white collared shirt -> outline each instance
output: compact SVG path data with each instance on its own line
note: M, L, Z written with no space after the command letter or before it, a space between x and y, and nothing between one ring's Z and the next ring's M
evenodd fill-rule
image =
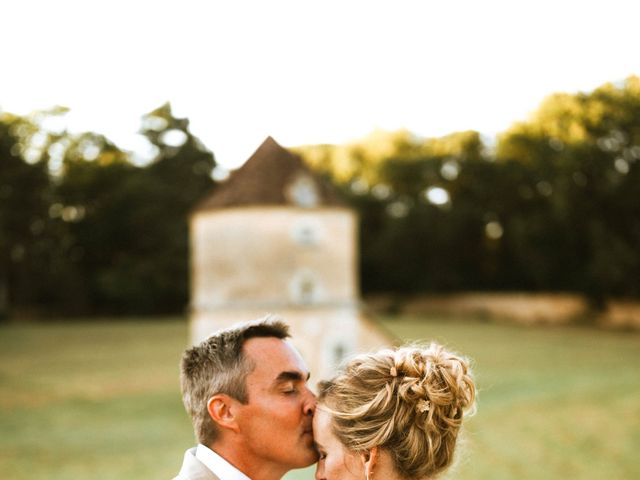
M198 444L196 449L195 456L199 460L221 480L252 480L219 455L204 445Z

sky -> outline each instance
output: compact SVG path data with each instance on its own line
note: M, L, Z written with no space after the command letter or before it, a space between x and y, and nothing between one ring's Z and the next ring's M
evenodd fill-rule
M138 133L141 116L169 100L176 116L189 118L191 131L214 153L218 162L229 169L241 165L269 134L285 147L321 143L343 143L362 138L376 130L408 129L420 136L434 137L472 128L490 137L531 114L545 97L555 92L589 91L606 82L618 82L640 71L637 31L640 3L633 0L554 0L342 1L90 0L22 0L3 3L0 9L0 109L21 115L59 105L69 107L68 128L73 131L97 131L127 150L145 150Z

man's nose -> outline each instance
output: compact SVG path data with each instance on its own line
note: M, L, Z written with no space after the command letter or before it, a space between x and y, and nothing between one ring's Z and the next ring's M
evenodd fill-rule
M305 387L306 391L306 397L304 402L303 409L305 415L313 415L315 411L316 405L316 397L312 391L307 387Z

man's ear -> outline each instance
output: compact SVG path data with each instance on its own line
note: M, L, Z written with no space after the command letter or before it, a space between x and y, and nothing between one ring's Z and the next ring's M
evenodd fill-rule
M378 447L370 448L372 449L361 454L365 469L365 474L367 479L371 477L373 474L374 469L378 462L379 452Z
M235 416L234 399L225 394L216 394L209 399L207 403L207 409L210 417L219 427L231 430L237 433L239 430L238 422Z

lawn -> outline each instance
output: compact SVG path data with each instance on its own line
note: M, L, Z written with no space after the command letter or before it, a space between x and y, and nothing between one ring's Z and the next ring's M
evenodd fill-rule
M193 444L192 430L180 401L177 364L187 340L186 323L180 319L134 320L114 322L101 321L0 326L0 479L42 480L171 478L178 470L184 450ZM400 337L408 340L437 339L473 358L480 391L478 414L468 422L457 465L446 478L462 480L541 479L640 479L640 334L581 328L524 327L468 320L388 318L383 323ZM312 479L312 470L288 474L290 480Z

